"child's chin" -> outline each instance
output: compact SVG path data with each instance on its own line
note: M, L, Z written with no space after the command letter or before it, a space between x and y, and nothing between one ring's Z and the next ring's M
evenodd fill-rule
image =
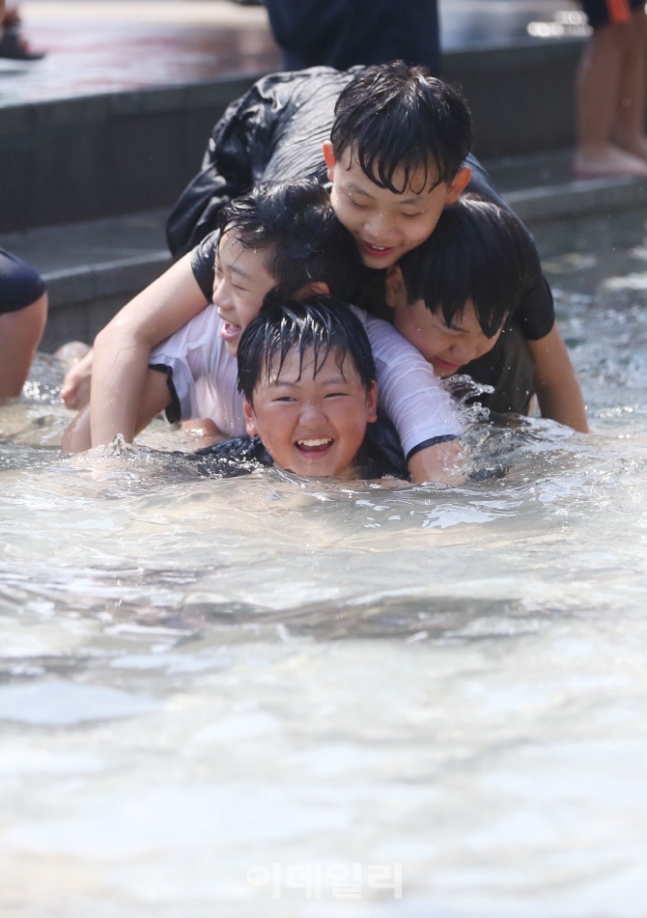
M296 457L290 464L290 470L295 474L305 477L328 478L336 478L340 476L344 470L339 470L337 463L324 459L306 459L302 457Z

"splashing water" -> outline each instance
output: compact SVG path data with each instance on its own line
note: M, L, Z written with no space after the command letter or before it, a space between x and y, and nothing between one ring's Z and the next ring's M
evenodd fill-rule
M77 918L320 916L640 916L647 896L645 780L647 753L645 656L647 652L647 289L635 282L646 246L643 220L634 215L541 228L537 238L556 292L559 319L585 391L592 429L588 438L536 418L470 432L478 466L507 466L507 474L454 489L308 482L274 470L232 481L205 478L182 456L158 451L185 447L176 433L157 423L138 445L64 458L57 449L68 415L55 401L61 376L52 358L40 358L21 400L0 407L0 519L4 538L0 566L0 774L2 793L0 904L7 914ZM394 887L398 863L402 871L402 898Z

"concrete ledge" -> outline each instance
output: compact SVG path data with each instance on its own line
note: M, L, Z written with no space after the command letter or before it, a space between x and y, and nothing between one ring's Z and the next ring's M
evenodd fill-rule
M80 339L91 342L97 333L125 303L151 283L171 265L172 259L166 248L164 229L167 211L159 210L68 225L34 229L0 236L0 245L17 254L37 269L47 284L50 303L49 317L42 348L51 351L67 340Z
M210 83L136 91L0 108L0 233L117 215L171 205L198 170L210 131L229 103L243 93L257 77L234 76Z
M629 178L576 181L561 185L551 185L510 192L504 195L506 201L524 222L533 223L562 219L573 219L598 214L608 214L613 212L647 205L647 182L642 182Z
M561 149L574 146L575 113L574 88L576 71L585 38L573 38L564 40L502 48L487 48L449 53L444 58L444 76L450 82L460 84L473 114L476 155L484 159Z
M109 94L0 108L0 232L113 216L158 207L170 207L199 168L210 130L230 102L244 92L259 75L231 75L209 82ZM446 53L444 61L446 79L462 85L474 117L477 156L490 158L563 148L572 145L574 120L573 83L583 40L576 39L506 48L488 48Z
M105 298L117 297L122 295L129 298L145 288L171 266L172 258L168 252L160 252L146 256L103 263L44 273L43 278L47 286L51 309L78 304Z

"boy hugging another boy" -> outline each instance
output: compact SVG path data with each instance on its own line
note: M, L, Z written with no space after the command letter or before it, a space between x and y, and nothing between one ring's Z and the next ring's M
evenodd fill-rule
M262 186L220 211L221 230L204 242L192 255L194 276L206 294L209 284L213 282L212 303L151 352L142 397L135 409L130 428L119 422L127 441L163 409L172 420L210 419L213 432L221 436L239 436L247 430L242 397L238 390L235 357L242 332L259 313L265 296L272 290L278 296L293 299L315 294L330 294L347 300L346 290L352 289L359 261L353 240L335 217L325 190L315 182L303 181ZM465 456L459 438L463 427L448 395L439 385L430 363L388 323L355 310L370 340L375 362L381 411L393 422L401 442L413 480L454 480L457 466ZM90 447L91 412L86 408L67 430L62 448L74 452Z
M270 294L261 312L242 333L238 349L238 386L244 396L243 409L248 436L228 440L199 451L199 455L209 457L207 467L232 475L274 464L301 476L375 479L385 475L408 479L407 467L396 437L392 437L389 423L377 419L377 388L375 363L364 326L349 307L328 297L312 297L301 301L283 302Z
M396 62L342 73L325 68L265 77L229 108L213 130L201 172L180 198L169 223L169 245L176 255L186 254L167 273L131 302L98 336L92 380L92 444L108 443L118 432L131 440L152 350L204 309L210 294L201 283L194 256L228 204L260 182L307 176L330 184L330 204L351 237L364 269L358 284L364 296L339 294L378 316L384 301L386 271L435 234L444 208L457 202L464 191L477 193L504 208L481 165L469 154L471 135L470 115L459 93L421 69ZM525 340L524 346L505 352L512 333L503 332L490 352L460 367L477 381L492 383L499 393L506 385L506 374L496 371L528 352L534 361L536 390L542 415L582 431L587 431L586 413L578 382L555 320L552 296L526 229L528 268L516 314L518 330ZM89 357L68 375L62 395L71 404L92 361ZM438 471L433 464L412 474L433 479ZM425 353L424 341L412 332L409 339ZM442 334L470 330L455 323ZM454 356L438 359L452 367Z
M419 348L440 379L464 372L466 365L477 371L472 374L479 382L493 387L493 393L479 395L478 401L493 412L528 414L532 397L541 383L524 335L523 318L518 311L534 262L534 255L526 230L511 212L475 195L465 195L456 204L446 207L432 236L420 246L404 255L386 274L386 299L396 329Z
M480 163L470 154L471 118L459 91L430 76L424 69L397 62L340 73L324 68L265 77L231 107L214 128L201 171L181 197L167 225L171 250L184 252L204 235L222 203L257 181L306 174L329 180L332 209L354 238L366 271L365 297L354 301L375 314L383 272L434 234L444 207L455 203L464 191L475 193L505 208ZM542 415L586 432L585 410L578 383L556 323L551 291L541 272L538 256L528 233L529 268L518 308L519 328L536 365L538 398ZM464 364L464 371L480 382L492 382L499 391L504 385L485 356L479 365ZM510 339L504 336L499 349Z

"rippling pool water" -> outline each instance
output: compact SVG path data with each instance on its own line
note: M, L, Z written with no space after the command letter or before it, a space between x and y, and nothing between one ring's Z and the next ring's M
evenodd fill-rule
M56 404L57 368L51 359L41 359L21 401L0 407L0 673L0 913L28 918L242 918L262 916L405 916L409 918L643 916L647 899L647 563L647 246L644 218L634 215L540 228L536 236L558 298L561 324L583 384L593 430L587 438L540 419L472 434L478 463L507 465L508 475L456 489L334 485L295 479L275 471L228 481L201 478L187 462L147 448L182 448L179 436L158 425L139 446L66 459L56 450L68 415Z

